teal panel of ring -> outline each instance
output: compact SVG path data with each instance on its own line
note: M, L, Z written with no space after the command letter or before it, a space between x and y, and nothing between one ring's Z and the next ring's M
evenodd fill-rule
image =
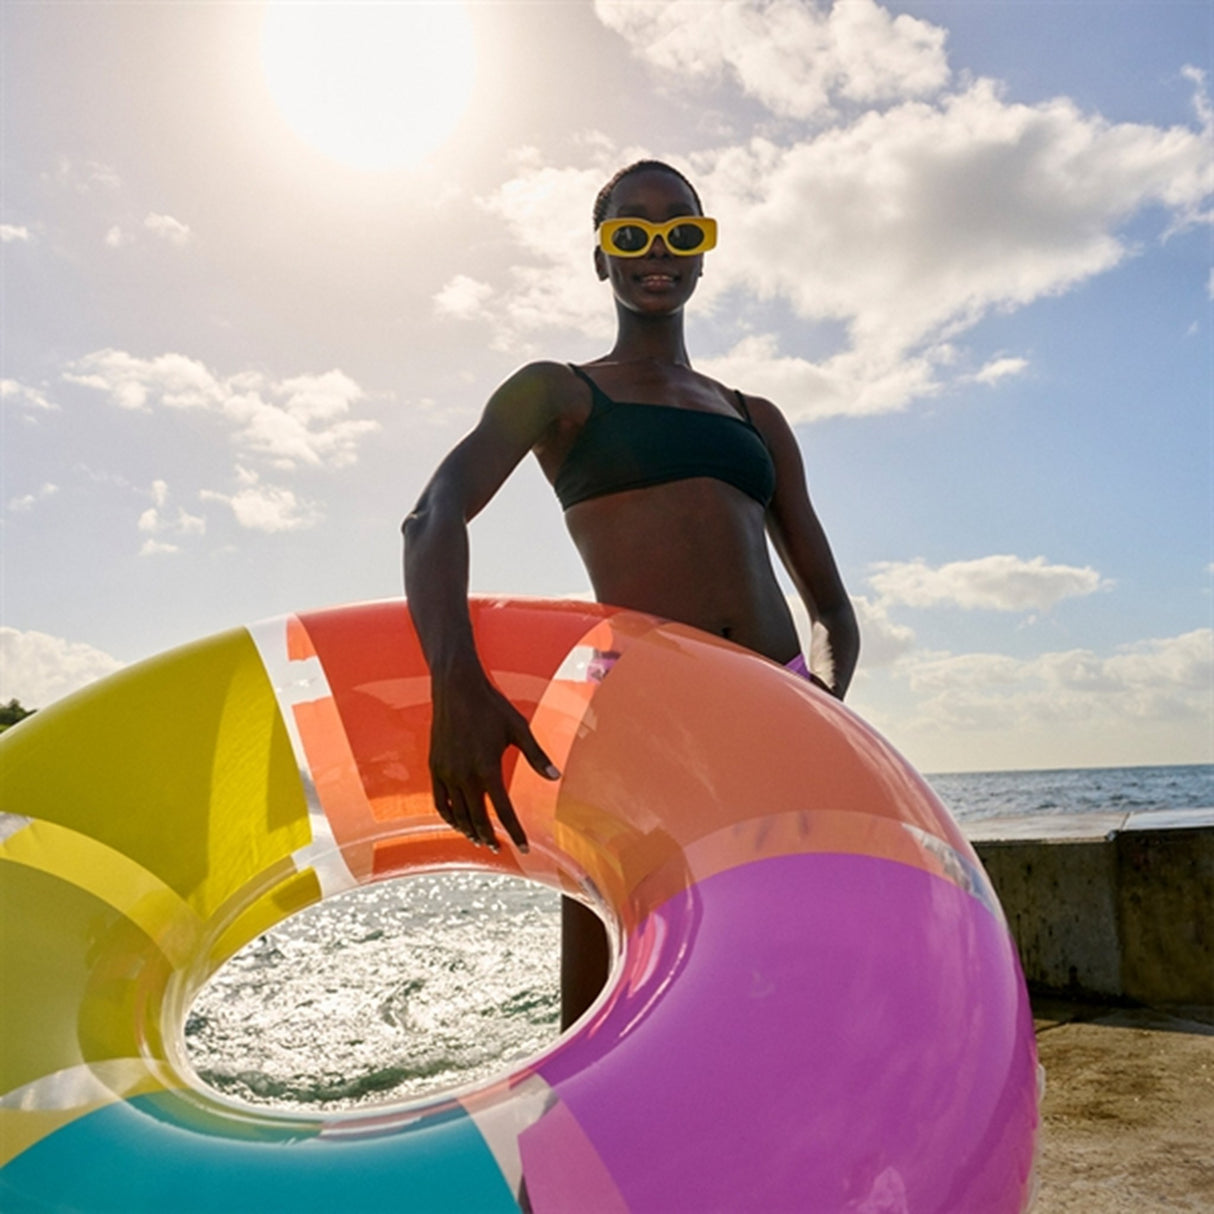
M0 1173L0 1208L7 1214L28 1211L86 1211L90 1214L165 1214L280 1212L467 1211L477 1214L517 1214L518 1206L473 1120L460 1110L391 1133L365 1138L281 1137L256 1141L204 1133L165 1117L164 1096L146 1096L104 1107L56 1131L12 1160Z

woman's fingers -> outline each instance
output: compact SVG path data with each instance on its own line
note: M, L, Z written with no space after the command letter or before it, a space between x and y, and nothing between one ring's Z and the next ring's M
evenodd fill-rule
M470 800L459 786L450 788L451 800L454 818L453 827L474 842L479 842L471 811Z
M496 780L489 783L488 794L499 821L506 832L520 852L527 853L529 849L527 838L500 777Z
M483 788L478 780L468 789L434 778L433 787L436 808L445 822L478 845L486 845L496 851L501 849L486 807L486 800L491 804L503 828L519 850L525 853L529 850L526 835L500 777L485 782L489 787Z
M558 779L561 774L540 746L523 717L518 713L513 741L536 772L550 780Z
M468 787L453 786L449 788L454 820L450 824L475 844L489 847L495 851L500 850L500 845L493 830L485 804L486 793L478 780Z
M451 799L444 782L432 773L432 793L435 806L438 813L447 824L458 829L451 805Z
M500 846L487 813L485 792L479 788L467 799L471 824L474 832L471 836L474 842L487 847L496 852L500 850Z

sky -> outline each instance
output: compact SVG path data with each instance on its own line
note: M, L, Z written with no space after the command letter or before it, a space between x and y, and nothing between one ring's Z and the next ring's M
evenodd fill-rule
M796 428L816 506L861 619L864 653L848 702L925 772L1214 761L1214 340L1214 10L1203 0L1060 0L571 2L340 6L335 25L310 42L289 30L301 7L242 3L5 3L1 11L0 696L37 708L128 663L230 627L281 614L401 594L399 526L440 458L473 423L495 385L532 358L585 361L609 349L614 309L592 270L591 200L616 167L650 154L688 171L721 230L687 321L692 364L728 384L775 400ZM551 490L529 460L472 526L474 592L568 597L589 591Z

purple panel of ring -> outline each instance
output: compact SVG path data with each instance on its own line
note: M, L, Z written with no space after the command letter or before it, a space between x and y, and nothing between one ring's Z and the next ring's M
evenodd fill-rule
M629 994L607 1009L592 1036L581 1036L540 1070L594 1147L614 1182L599 1206L578 1169L544 1167L556 1144L543 1142L544 1120L521 1138L524 1168L535 1209L616 1208L665 1214L706 1210L825 1211L1012 1211L1021 1209L1029 1174L1022 1129L1036 1121L1035 1093L1016 1078L1026 1051L1032 1052L1032 1024L1006 929L983 902L949 880L888 860L860 855L800 854L759 861L717 874L662 907L643 928L666 956L643 960L649 977L622 976ZM659 993L646 989L677 971L678 980ZM767 1161L760 1177L752 1165L756 1155ZM703 1142L717 1141L719 1150L706 1156ZM612 1059L609 1070L595 1064L606 1052Z

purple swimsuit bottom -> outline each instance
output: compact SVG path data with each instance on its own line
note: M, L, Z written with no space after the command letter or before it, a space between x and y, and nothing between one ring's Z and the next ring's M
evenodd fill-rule
M797 675L808 680L812 680L812 676L806 659L803 654L798 653L795 657L785 664L785 668Z

